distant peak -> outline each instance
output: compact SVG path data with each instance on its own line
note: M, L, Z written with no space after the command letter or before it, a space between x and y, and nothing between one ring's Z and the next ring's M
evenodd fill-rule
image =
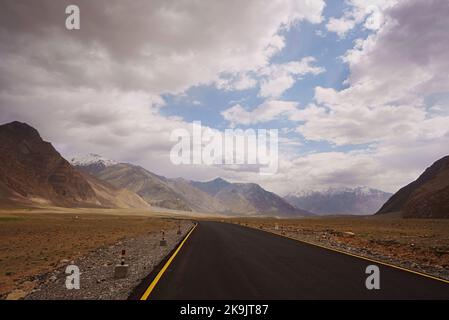
M89 153L88 156L98 158L103 158L101 155L93 153Z
M344 187L329 187L325 189L309 190L304 190L296 192L290 193L287 195L290 196L305 197L310 196L315 194L332 195L337 195L347 193L352 193L360 195L367 195L384 194L388 193L381 190L375 189L365 186L359 186L354 188Z
M87 155L79 157L75 157L70 160L70 163L75 166L88 166L94 164L100 164L107 167L114 165L119 163L117 161L108 159L98 154L92 153L87 154Z

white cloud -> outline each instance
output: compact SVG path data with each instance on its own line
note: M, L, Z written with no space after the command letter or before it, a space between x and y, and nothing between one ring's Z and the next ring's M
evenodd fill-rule
M279 118L283 116L288 116L294 113L297 109L296 110L297 103L288 101L268 100L261 104L251 111L247 111L239 104L235 105L230 108L223 111L221 113L224 118L231 123L231 126L240 125L249 125L253 124L267 122Z
M352 30L356 26L362 23L366 29L373 30L378 30L384 22L384 11L392 7L398 3L398 0L348 0L347 2L351 8L345 11L342 17L339 18L331 17L326 25L326 29L331 32L337 33L338 37L344 38L348 32Z
M259 96L266 98L278 98L288 89L292 87L297 80L308 74L316 75L324 72L324 68L313 66L316 60L312 57L306 57L298 61L294 61L281 64L274 64L261 69L258 73L262 78Z
M249 173L240 173L240 177L258 182L268 189L281 193L311 189L322 189L328 187L351 187L365 185L387 191L394 192L417 177L436 160L448 154L449 138L449 107L447 97L449 93L449 74L442 70L449 70L449 61L445 55L449 50L446 31L449 27L449 2L443 0L430 2L415 0L409 0L386 11L385 22L376 34L365 40L359 40L344 58L350 69L350 75L347 81L348 88L339 91L329 88L317 87L315 91L315 102L302 109L291 110L287 115L290 120L301 122L296 129L309 141L325 141L337 146L356 144L369 144L369 146L347 152L335 151L321 152L317 150L301 155L283 154L279 164L279 173L271 177L262 177ZM433 105L426 104L426 98L436 95L440 96Z
M125 90L144 90L154 94L167 93L179 93L194 85L208 84L218 80L223 72L233 74L254 70L267 65L269 58L284 46L285 39L277 33L280 29L287 28L296 22L305 20L315 23L321 22L321 13L324 6L324 1L247 1L243 4L239 1L210 1L206 3L194 1L136 0L131 5L118 1L78 1L82 16L81 29L75 33L67 31L63 23L65 3L45 0L38 3L29 2L21 8L15 1L4 1L0 19L1 27L9 32L2 34L2 75L14 76L7 83L18 83L24 75L30 76L26 84L32 81L41 85L61 85L68 83L76 86L119 87Z
M236 75L228 75L225 77L223 76L215 82L217 88L225 90L245 90L253 88L257 85L257 80L253 76L248 73L239 73Z
M392 191L416 178L427 166L448 153L449 137L449 115L442 110L449 110L449 105L442 98L438 102L438 113L427 106L424 99L437 93L449 92L449 75L444 70L449 70L449 62L445 54L449 49L446 32L449 27L449 4L446 0L427 2L414 0L403 2L387 12L386 22L378 32L367 39L358 41L354 49L347 53L346 60L350 68L350 75L347 81L348 88L339 91L329 88L317 87L315 91L315 102L291 116L291 120L304 121L297 129L307 140L317 140L326 141L336 145L371 144L368 149L338 155L330 153L334 156L345 158L346 164L341 164L347 171L349 185L362 183ZM319 157L325 159L329 156L318 153L312 156L300 157L301 161L313 157L316 170L325 172L330 167L332 172L339 173L332 160L324 167L320 165ZM316 178L316 181L331 184L331 179ZM365 165L359 164L351 165L353 159L363 160ZM341 174L338 181L346 181Z
M316 1L162 1L78 1L81 9L81 30L77 33L66 31L60 13L64 13L64 3L50 0L21 3L3 0L0 18L0 121L23 120L35 126L66 155L92 151L117 160L134 162L162 174L197 179L206 179L221 176L236 181L255 181L274 191L281 192L330 186L347 186L366 185L392 191L415 178L426 166L447 153L449 143L447 101L442 100L429 109L424 102L425 96L449 91L449 69L447 33L449 26L449 1L404 1L395 6L393 1L371 1L381 7L382 19L378 21L364 0L350 0L353 8L338 21L330 20L327 26L342 37L356 25L364 24L365 28L376 29L376 33L367 39L358 40L354 49L347 53L344 58L350 69L348 88L340 91L320 87L316 89L314 103L300 110L296 102L280 101L278 97L304 75L321 72L311 59L270 66L269 59L286 45L279 31L301 21L320 23L324 1ZM296 129L308 140L324 140L336 145L368 143L370 148L349 152L315 152L298 156L293 150L304 142L281 136L280 174L263 178L255 172L211 167L172 167L168 159L170 144L168 137L173 128L190 127L178 117L165 117L159 113L164 104L161 93L181 94L188 88L201 84L214 85L229 90L242 90L257 87L257 80L262 80L260 94L268 100L250 112L239 104L223 112L223 116L234 125L250 125L283 117L304 123Z
M436 1L432 3L416 1L407 1L389 11L387 22L378 33L358 42L353 50L347 53L346 60L350 68L350 75L347 81L349 87L339 92L329 88L316 87L315 100L324 112L304 118L306 124L298 129L307 138L313 140L325 140L338 144L365 143L384 141L399 136L408 141L427 135L426 131L431 122L435 138L444 136L449 128L445 126L446 117L442 114L433 114L429 113L424 102L424 97L441 92L449 92L449 74L440 70L449 70L449 61L445 55L448 49L445 30L449 27L449 21L445 18L449 13L449 5L444 1Z
M249 180L253 179L269 189L282 193L306 189L321 189L329 186L340 187L365 185L393 192L415 179L436 160L448 154L449 138L449 106L446 97L449 93L449 74L444 70L449 70L447 31L449 27L449 2L444 0L431 1L407 0L385 11L385 19L377 33L364 40L357 41L354 48L346 54L345 59L350 69L350 75L346 82L348 87L340 91L329 88L317 87L315 91L315 103L291 113L289 119L302 122L297 129L308 141L326 141L334 145L369 144L369 147L348 152L333 151L325 152L316 151L293 157L283 156L279 164L279 174L272 177L259 177L247 173L244 177ZM436 95L442 96L435 102L436 110L426 103L426 98Z
M370 143L384 141L398 135L412 139L420 135L420 128L427 122L426 113L422 108L411 105L394 105L382 104L376 105L364 104L364 99L359 97L355 91L350 89L340 92L330 89L325 89L317 87L315 98L319 105L312 105L294 115L295 120L305 121L305 124L298 127L298 131L308 140L324 140L339 145Z
M101 153L108 157L123 161L133 161L163 174L182 176L187 168L172 167L168 161L169 149L172 144L168 138L171 129L189 125L179 118L161 116L160 109L164 103L160 96L165 93L182 94L191 86L218 84L226 74L236 80L231 84L239 90L256 85L248 74L268 65L269 59L285 46L285 40L279 33L302 21L320 23L325 1L289 0L210 1L136 0L129 3L118 0L77 0L81 13L81 30L67 31L64 23L66 2L49 0L19 2L12 0L3 0L0 12L0 122L16 120L27 121L41 131L44 137L55 143L64 155L92 152Z
M337 33L339 37L344 37L348 31L354 28L356 24L356 22L352 19L345 17L341 18L330 18L327 24L326 25L326 29L331 32Z
M244 90L256 87L257 84L260 84L259 96L272 99L278 98L287 90L293 86L296 81L301 79L307 74L317 75L325 71L323 67L314 66L316 58L308 56L298 61L294 61L278 64L270 64L250 72L243 72L233 75L225 74L219 79L215 83L218 88L226 90Z

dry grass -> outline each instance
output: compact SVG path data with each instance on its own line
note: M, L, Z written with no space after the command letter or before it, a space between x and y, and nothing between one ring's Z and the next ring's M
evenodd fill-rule
M0 212L0 296L14 289L28 277L54 269L62 259L72 260L102 246L114 243L124 238L136 236L151 232L159 232L163 229L175 228L178 224L174 219L170 219L167 215L156 215L142 212L141 216L131 216L131 212L124 212L106 211L91 213L87 210L67 210L70 212L44 212L27 212L27 210L21 210L14 212Z

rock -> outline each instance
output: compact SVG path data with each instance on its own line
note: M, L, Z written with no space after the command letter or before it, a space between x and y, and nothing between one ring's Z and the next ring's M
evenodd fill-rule
M13 291L7 295L6 300L16 300L23 299L27 294L26 292L20 289L18 289Z

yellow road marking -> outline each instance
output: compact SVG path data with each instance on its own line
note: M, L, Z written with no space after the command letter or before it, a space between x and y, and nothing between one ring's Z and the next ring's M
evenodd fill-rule
M141 300L147 300L149 296L155 287L162 276L176 256L186 241L194 230L196 228L197 224L196 224L190 231L166 263L153 280L140 299Z
M278 235L282 237L286 238L307 244L314 246L315 246L328 250L333 251L350 256L362 259L368 261L387 266L404 271L419 275L428 278L439 281L444 283L449 284L449 281L441 278L435 277L431 275L412 270L401 267L384 262L379 261L351 253L347 252L341 250L328 247L318 244L303 240L298 239L285 235L284 235L271 232L270 233ZM264 232L268 232L270 231L266 231Z

